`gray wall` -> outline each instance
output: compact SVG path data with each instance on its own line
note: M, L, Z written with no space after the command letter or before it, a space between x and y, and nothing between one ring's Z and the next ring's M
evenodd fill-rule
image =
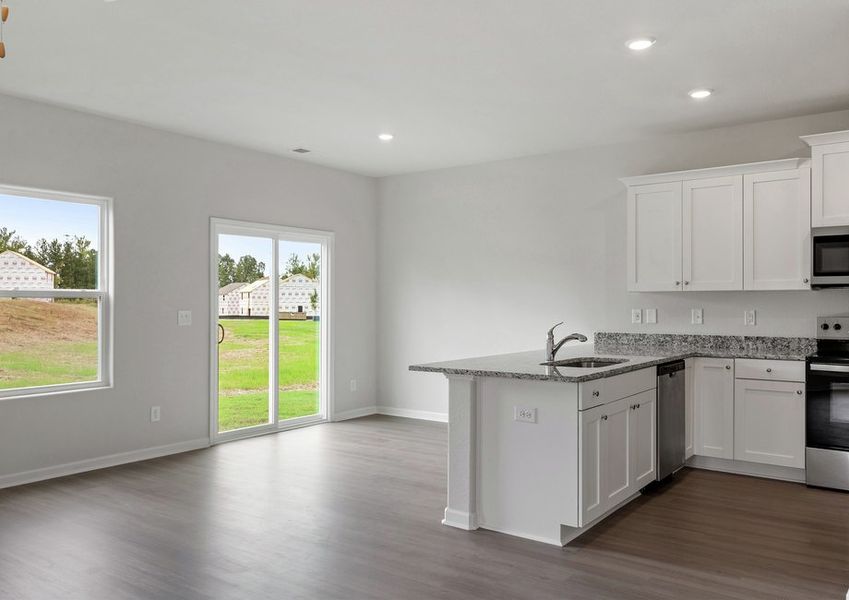
M813 336L816 315L849 312L849 291L657 293L634 294L626 292L625 191L617 177L810 155L810 150L797 136L804 134L849 129L849 111L837 112L649 139L639 142L386 178L379 181L378 297L380 317L378 334L379 402L382 406L417 411L446 412L447 387L442 376L408 373L407 366L412 363L543 348L546 327L565 319L563 332L607 330ZM630 325L631 308L658 308L657 325ZM758 326L743 328L743 311L754 307L758 312ZM705 325L689 325L690 308L704 308Z
M369 178L18 99L0 96L0 179L3 183L115 197L115 372L114 389L0 401L0 476L123 452L208 437L209 217L215 216L335 231L335 396L337 412L375 405L375 254L376 222L375 181ZM177 328L176 310L192 309L194 325ZM162 422L149 423L149 406L161 405ZM359 390L352 394L348 381L357 377Z

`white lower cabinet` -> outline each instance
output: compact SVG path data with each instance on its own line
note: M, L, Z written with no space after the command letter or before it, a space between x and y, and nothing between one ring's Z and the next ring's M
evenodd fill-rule
M694 362L694 454L704 456L728 459L734 459L734 359L696 358Z
M694 455L694 378L693 359L687 359L685 362L685 454L685 460Z
M693 454L702 456L801 469L805 468L805 362L780 360L695 358L692 367L693 424L694 440Z
M580 514L579 525L584 526L603 514L606 509L606 502L603 497L604 480L605 450L603 440L605 436L602 425L605 419L605 406L598 406L591 409L585 410L580 413L580 504L579 510Z
M805 385L800 382L773 381L738 379L735 386L734 459L797 468L805 468Z
M627 399L631 403L630 430L630 451L632 475L631 486L635 492L656 479L656 424L657 420L656 409L657 404L656 395L656 388Z
M656 389L651 389L640 393L581 412L580 421L581 480L580 505L580 516L581 526L587 525L655 479L656 467Z

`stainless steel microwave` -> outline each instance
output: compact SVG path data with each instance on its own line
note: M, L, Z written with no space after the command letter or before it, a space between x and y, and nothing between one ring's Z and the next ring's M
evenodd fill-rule
M811 283L813 288L842 287L849 287L849 227L827 227L825 228L813 228L812 233L812 276Z

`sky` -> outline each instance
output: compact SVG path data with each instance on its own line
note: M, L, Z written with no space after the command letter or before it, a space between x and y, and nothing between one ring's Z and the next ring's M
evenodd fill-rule
M4 227L11 230L15 230L17 235L32 245L41 238L63 240L66 235L77 235L89 239L94 249L99 249L99 207L95 205L61 201L45 200L9 195L0 194L0 228Z
M264 238L257 238L246 236L220 235L218 242L220 254L229 254L237 263L239 258L247 254L266 264L265 275L269 275L271 260L271 240ZM321 253L321 245L317 243L310 243L286 241L281 241L279 250L280 270L281 275L290 255L294 253L300 257L302 262L306 263L307 254Z

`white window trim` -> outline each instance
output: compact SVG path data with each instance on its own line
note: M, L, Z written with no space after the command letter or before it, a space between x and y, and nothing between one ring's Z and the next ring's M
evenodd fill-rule
M51 200L96 205L100 207L97 289L89 290L56 289L32 290L0 290L0 298L78 298L99 300L98 331L98 374L95 380L73 383L48 385L0 390L0 400L60 394L113 387L113 353L114 321L112 313L114 268L113 263L114 248L113 239L113 198L0 184L0 195L7 195L46 200Z
M277 432L334 420L335 409L334 396L334 341L332 333L334 329L332 309L333 303L333 270L335 234L329 231L251 222L215 217L210 219L210 304L209 317L210 368L209 379L210 401L209 427L210 439L212 444ZM277 421L278 398L277 369L271 368L269 387L275 397L270 408L271 423L222 432L218 432L218 293L218 234L240 235L273 239L269 283L269 315L279 315L279 241L284 238L288 241L312 242L322 245L321 281L319 287L320 297L326 299L320 303L318 314L322 325L320 329L320 377L319 386L322 405L319 414ZM278 346L279 337L275 335L270 338L270 356L279 357Z

